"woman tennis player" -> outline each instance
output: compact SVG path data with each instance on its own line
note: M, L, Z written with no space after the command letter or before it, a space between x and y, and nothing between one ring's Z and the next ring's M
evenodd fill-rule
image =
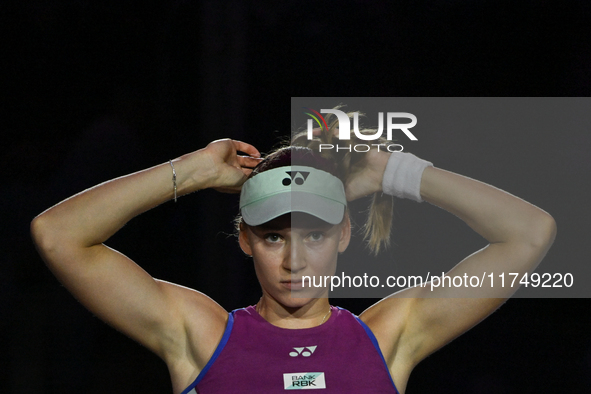
M308 147L286 147L262 159L255 146L229 139L213 141L205 148L160 165L95 186L60 203L39 215L32 223L32 235L40 253L53 273L85 307L109 324L159 355L168 365L174 393L279 393L292 389L318 389L333 393L404 393L411 371L420 361L481 321L509 298L516 288L412 287L376 303L358 316L329 304L326 289L307 286L301 279L335 273L338 255L346 250L352 233L346 203L364 196L375 194L366 234L374 250L388 240L391 211L391 196L429 202L459 217L490 243L464 259L449 272L449 276L481 276L483 272L531 272L543 258L555 238L556 226L552 217L539 208L489 185L437 168L409 153L374 151L354 155L347 153L339 158L322 157L316 148L321 139L330 140L333 132L324 130L314 141L294 142ZM263 294L258 304L229 313L213 300L197 291L153 278L130 259L102 243L135 216L181 195L210 187L225 192L240 192L239 245L252 259Z

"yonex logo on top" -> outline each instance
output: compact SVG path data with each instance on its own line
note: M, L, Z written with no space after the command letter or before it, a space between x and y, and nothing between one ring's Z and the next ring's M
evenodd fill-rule
M289 176L289 178L284 178L281 183L285 186L289 186L292 182L292 181L297 185L303 185L305 181L310 173L311 172L297 171L286 171L286 172Z
M302 356L307 357L311 356L314 352L316 350L317 346L310 346L306 347L293 347L294 351L293 351L288 354L292 357L297 357L301 355Z

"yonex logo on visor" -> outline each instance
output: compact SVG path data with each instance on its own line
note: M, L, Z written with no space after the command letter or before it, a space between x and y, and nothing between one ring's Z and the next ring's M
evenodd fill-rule
M338 178L327 172L312 167L302 166L284 166L259 173L246 181L242 187L240 201L240 210L245 223L252 226L256 226L270 221L282 215L293 212L307 213L331 224L337 224L342 221L347 203L343 184Z
M290 171L286 171L286 173L291 177L283 179L282 184L285 186L289 186L292 182L292 181L297 185L303 185L305 181L310 173L311 172Z

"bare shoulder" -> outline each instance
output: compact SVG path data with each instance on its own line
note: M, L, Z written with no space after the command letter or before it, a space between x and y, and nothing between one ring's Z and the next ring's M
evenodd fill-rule
M395 356L389 353L394 352L400 341L401 337L404 333L408 325L409 319L417 307L417 299L414 293L414 289L407 289L407 290L397 293L383 299L371 306L361 313L360 318L372 331L378 340L387 362L389 356Z
M213 354L219 343L225 330L229 315L221 306L208 296L198 291L183 286L160 280L156 281L164 294L171 302L178 317L178 321L182 323L169 332L164 334L168 343L167 350L163 357L169 368L175 392L178 386L181 390L191 383L205 366Z
M415 360L416 345L412 338L408 338L409 334L408 326L413 310L416 306L416 298L412 298L411 293L407 291L404 295L393 295L381 300L367 309L360 315L360 319L369 327L375 336L381 351L397 388L403 394L410 374L416 365Z

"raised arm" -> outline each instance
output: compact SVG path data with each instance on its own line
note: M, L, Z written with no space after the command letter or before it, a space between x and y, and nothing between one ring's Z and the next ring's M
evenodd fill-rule
M440 207L457 216L488 241L489 245L466 258L446 274L452 276L476 275L480 278L484 272L497 274L510 272L523 274L534 270L544 256L554 240L556 228L553 218L542 210L508 193L478 181L434 167L427 167L422 174L420 185L420 195L422 199ZM411 288L387 298L368 309L362 317L375 332L387 360L391 366L397 364L398 371L409 371L421 360L434 351L469 329L490 314L512 295L516 288L504 287L497 281L496 286L490 288L490 282L485 282L482 288L440 286L432 290L429 286ZM376 183L386 167L389 155L374 155L371 167L374 176L365 176L366 182L373 179L372 188L381 191L382 185Z
M196 369L202 367L211 354L224 329L227 315L221 307L203 294L178 286L154 279L126 256L102 244L127 222L135 216L173 198L172 166L167 162L160 165L106 182L69 198L37 216L31 224L32 235L39 252L52 272L81 303L101 319L152 350L168 362L170 366L189 353L187 346L187 318L199 319L200 332L191 332L191 342L197 345L196 352L191 354ZM238 191L253 167L258 163L259 152L252 146L238 141L219 140L198 151L185 155L173 161L176 173L177 195L181 195L209 187L227 191ZM245 152L248 156L238 156L237 151Z

